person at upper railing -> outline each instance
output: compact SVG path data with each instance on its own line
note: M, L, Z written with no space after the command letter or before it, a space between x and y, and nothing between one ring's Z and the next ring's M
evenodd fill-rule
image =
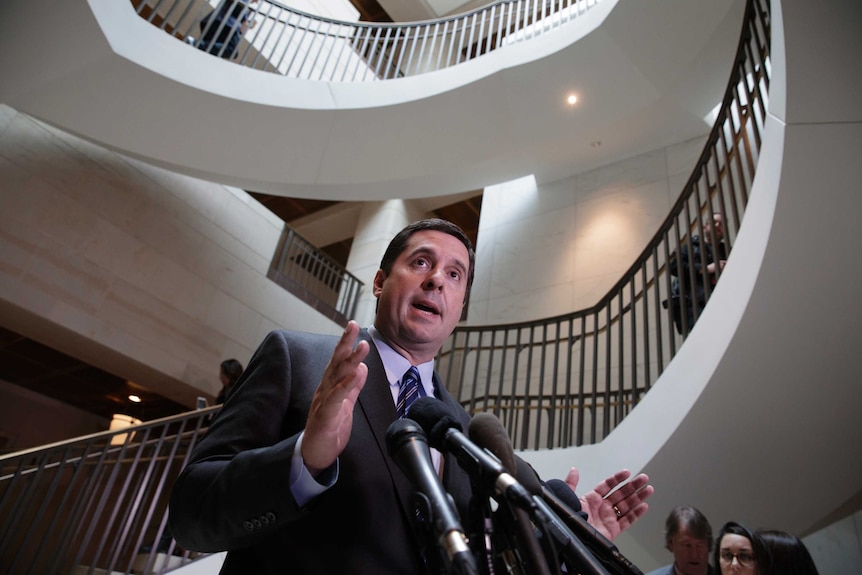
M666 548L673 554L674 562L651 572L647 575L711 575L715 572L709 563L709 554L712 548L712 528L706 517L697 509L691 506L677 506L670 512L665 525L665 534Z
M250 361L233 394L194 451L172 490L169 521L176 540L187 549L212 552L229 551L221 572L262 575L280 573L421 573L441 564L438 550L424 538L417 522L413 487L388 453L384 436L402 407L401 384L409 379L415 394L438 397L467 430L471 418L445 388L434 368L434 358L458 323L473 279L476 258L470 241L461 229L448 221L432 219L409 224L389 244L371 286L378 303L373 327L362 330L351 320L340 337L284 331L270 332ZM616 473L579 499L592 524L611 540L647 511L646 499L654 492L643 473L626 483L630 473L625 470ZM471 479L450 453L436 456L438 471L463 520L470 515ZM577 484L578 474L573 468L566 481L573 490Z
M703 222L703 238L696 235L680 247L679 252L672 255L668 264L668 271L674 278L671 288L670 303L674 316L674 323L679 333L683 333L684 324L682 314L686 314L688 330L691 329L705 306L706 300L706 284L704 280L704 272L711 286L715 285L718 278L726 263L727 251L724 241L724 222L722 213L715 212L712 219ZM694 284L691 283L693 273Z
M250 4L255 4L259 0L223 0L219 7L205 16L200 22L202 36L198 48L226 59L233 59L236 55L241 38L248 29L254 28L257 23L253 16L254 14Z

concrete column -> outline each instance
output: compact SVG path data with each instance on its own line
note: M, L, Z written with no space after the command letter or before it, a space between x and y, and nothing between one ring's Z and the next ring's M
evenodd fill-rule
M427 216L412 201L399 199L376 202L369 202L363 205L357 224L351 251L347 264L347 269L361 280L364 284L357 307L356 321L363 327L373 325L376 308L376 299L373 294L372 286L374 277L386 248L393 237L408 224Z

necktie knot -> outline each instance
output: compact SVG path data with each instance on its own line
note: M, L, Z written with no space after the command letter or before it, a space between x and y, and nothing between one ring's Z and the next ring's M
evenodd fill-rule
M413 402L417 399L426 395L422 386L420 376L417 367L411 366L401 379L399 392L396 406L396 410L398 418L404 418Z

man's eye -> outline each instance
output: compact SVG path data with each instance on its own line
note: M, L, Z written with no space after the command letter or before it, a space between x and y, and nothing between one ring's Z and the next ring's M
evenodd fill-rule
M460 272L454 271L452 272L450 272L450 277L452 277L452 279L460 279L461 275Z

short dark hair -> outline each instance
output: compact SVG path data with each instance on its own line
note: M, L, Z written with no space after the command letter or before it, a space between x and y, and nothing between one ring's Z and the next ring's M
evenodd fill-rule
M665 525L665 535L666 547L670 549L671 539L682 529L689 531L696 539L706 541L709 549L712 550L712 529L710 524L706 517L695 507L682 505L675 507L667 517Z
M243 366L237 359L228 359L221 362L220 367L221 372L227 376L228 380L228 386L235 384L243 372Z
M401 230L390 242L384 254L380 264L380 269L389 276L396 260L406 248L410 237L414 234L421 231L439 231L450 235L461 241L467 249L469 260L469 266L466 292L469 293L474 278L475 268L475 252L471 241L460 227L453 223L442 219L432 218L418 221L410 224Z
M803 542L794 535L783 531L773 530L758 530L771 554L771 562L772 572L784 575L818 575L818 570L809 552Z
M741 524L733 521L729 521L721 528L715 541L714 558L714 564L717 569L720 564L721 539L728 534L738 535L747 538L751 543L755 564L755 571L756 575L768 575L771 571L771 555L763 539L760 535Z

